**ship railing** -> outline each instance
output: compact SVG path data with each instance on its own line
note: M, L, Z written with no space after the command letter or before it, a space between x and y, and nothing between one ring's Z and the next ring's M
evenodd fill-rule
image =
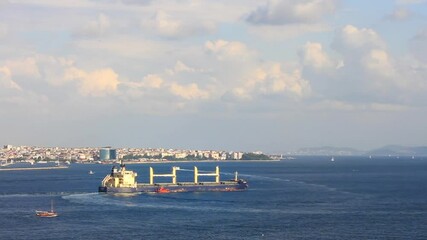
M106 184L111 178L110 174L109 176L108 174L102 181L102 186L106 186Z

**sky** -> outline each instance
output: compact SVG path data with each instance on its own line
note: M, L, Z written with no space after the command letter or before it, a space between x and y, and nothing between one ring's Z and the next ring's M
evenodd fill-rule
M427 145L427 0L138 0L40 0L0 0L0 143L16 145L79 147L99 147L103 146L152 148L203 149L234 151L262 151L268 153L279 153L304 147L336 146L367 150L391 144L410 146Z

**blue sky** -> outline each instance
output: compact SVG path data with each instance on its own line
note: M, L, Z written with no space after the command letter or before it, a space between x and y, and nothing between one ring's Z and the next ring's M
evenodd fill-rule
M152 1L111 0L105 1L28 1L0 0L0 122L3 128L0 138L2 144L49 146L85 146L150 147L255 151L278 153L303 147L330 146L370 149L389 144L427 145L427 131L425 127L427 94L427 0L372 1L320 0L266 0L204 1L200 0Z

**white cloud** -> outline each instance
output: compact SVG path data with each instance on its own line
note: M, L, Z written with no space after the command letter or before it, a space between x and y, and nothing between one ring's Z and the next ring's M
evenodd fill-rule
M41 75L38 68L36 59L32 57L27 57L23 59L20 59L10 60L6 62L6 66L12 71L14 76L24 76L36 78L39 78Z
M306 66L312 67L319 70L328 69L335 66L334 65L334 64L330 58L324 50L322 45L319 43L311 42L307 42L300 53L300 55L302 59L303 64Z
M205 47L207 55L213 57L209 63L212 70L209 72L215 80L212 92L219 93L217 96L226 101L250 101L272 95L280 96L286 99L291 99L296 101L309 95L311 91L309 82L302 78L299 66L283 67L286 65L279 62L269 62L261 61L257 52L247 47L244 43L235 41L215 40L217 41L209 41L205 43Z
M13 81L11 77L12 75L10 70L8 67L2 66L4 67L0 67L0 84L1 88L3 88L15 90L22 90L20 86L15 82Z
M151 75L151 74L144 77L143 82L144 86L150 88L161 88L164 81L162 78L156 75Z
M382 76L383 77L395 77L393 61L386 49L386 44L378 34L374 30L365 28L358 28L351 25L347 25L342 30L338 32L333 44L334 49L343 56L344 67L343 68L351 71L355 71L361 73L372 74L373 79L371 81L375 82L381 80L376 77Z
M366 28L358 28L351 25L347 25L337 32L332 46L337 52L342 59L336 61L344 63L334 71L329 71L327 75L317 76L324 81L328 87L320 91L326 96L344 101L388 101L391 95L397 94L396 78L398 80L398 74L395 70L394 61L388 52L385 43L375 30Z
M403 58L399 59L394 57L387 49L385 42L377 32L372 29L360 28L349 25L337 31L332 47L336 52L336 57L332 60L323 50L323 46L318 43L307 43L300 54L300 59L303 66L303 78L309 80L313 91L313 95L321 99L327 99L333 103L337 109L348 109L385 110L403 110L400 106L417 104L421 101L427 100L423 95L427 88L422 76L427 70L423 64L416 64L416 61ZM338 65L335 63L343 63Z
M159 11L147 21L143 21L142 24L143 27L147 27L152 29L162 36L171 37L178 36L176 35L181 34L182 24L180 21L171 19L171 17L164 12L163 11Z
M278 25L300 23L314 23L319 21L327 15L334 13L337 7L338 1L332 0L270 0L264 5L258 7L257 9L250 13L246 20L251 23L256 24Z
M241 59L239 60L244 61L249 58L253 58L253 56L254 52L250 51L245 44L241 42L233 41L218 40L216 41L209 41L205 43L205 48L207 49L208 53L214 54L217 58L217 59L221 61L224 60L236 60Z
M192 68L188 66L184 63L183 62L178 60L175 65L173 69L169 69L165 71L170 75L172 75L180 73L185 73L185 72L189 73L193 73L199 71L204 71L198 69Z
M210 99L215 96L210 95L213 91L212 86L200 80L199 77L202 70L195 69L188 66L181 61L177 60L173 68L166 67L163 71L148 74L140 81L135 81L135 79L121 82L119 88L121 92L119 93L125 98L130 97L135 101L142 102L140 103L146 105L148 100L150 102L154 99L156 102L156 106L160 106L168 111L174 111L178 107L181 111L184 106L189 111L195 107L199 100L205 100ZM171 104L171 101L173 101L178 104ZM188 105L192 105L191 109Z
M232 102L239 101L248 101L252 100L253 96L251 96L250 92L246 89L242 87L238 87L231 89L232 90L226 92L222 97L225 101L234 101Z
M264 92L271 92L275 93L282 92L286 92L297 97L303 97L307 95L311 92L310 86L308 81L307 81L302 78L300 70L296 69L289 73L283 72L280 64L276 63L269 65L267 65L265 69L259 71L264 71L264 74L258 75L262 79L265 86L260 88L265 89Z
M111 26L110 20L108 16L103 13L98 14L98 15L96 20L92 20L87 23L86 24L78 33L78 35L87 36L100 36L106 33L107 31Z
M381 38L374 30L366 28L362 28L360 29L352 25L348 25L340 30L336 36L335 41L333 45L338 51L342 52L346 52L350 54L354 54L354 51L360 52L361 51L363 52L371 50L373 48L377 48L381 49L385 48L385 43Z
M116 92L119 82L118 78L118 74L109 68L103 69L99 69L91 72L87 72L77 68L73 67L67 69L65 73L65 79L70 80L74 80L79 82L79 92L84 96L90 96L99 97L114 93Z
M136 82L132 81L126 82L121 82L120 84L129 88L140 92L140 94L142 90L146 90L159 89L165 86L164 83L165 81L158 75L154 74L150 74L146 76L145 76L141 82Z
M186 85L181 85L177 83L172 83L170 86L170 90L174 95L178 96L187 100L200 99L205 99L209 98L209 93L206 91L200 89L197 84L193 83Z
M13 60L7 61L7 65L8 63L14 71L14 75L26 77L27 81L32 78L32 81L41 80L46 82L50 85L55 86L61 86L69 80L64 78L64 73L65 69L73 66L74 64L73 60L66 58L61 57L57 57L49 55L36 54L36 55L22 59Z
M301 73L299 69L295 69L290 72L284 72L280 63L267 63L252 71L252 73L249 78L244 80L240 85L238 85L226 94L231 94L238 99L249 100L260 95L283 94L296 99L308 96L311 92L311 90L309 82L302 78Z
M362 62L365 67L373 72L386 77L393 76L395 75L394 70L395 69L393 65L389 55L386 51L377 49L373 49L363 58Z
M404 116L398 111L405 111L410 106L422 107L410 119L423 119L427 98L427 67L426 34L421 32L409 42L413 54L405 53L407 40L422 23L417 19L403 23L378 23L379 18L389 13L391 19L404 20L423 9L413 8L423 6L399 6L393 11L393 3L375 5L376 14L360 14L367 5L354 0L345 9L339 9L339 1L310 0L226 0L204 1L197 0L169 1L132 0L82 1L58 0L33 1L23 0L1 9L0 24L0 91L1 113L9 112L10 123L17 128L25 121L15 116L26 116L45 109L49 114L39 120L42 127L55 121L62 128L74 122L70 132L93 132L83 120L105 119L107 111L112 126L120 122L125 131L137 125L153 115L181 115L186 125L192 125L187 113L195 113L190 117L211 114L238 120L239 128L234 130L243 133L255 128L269 135L294 135L285 126L306 126L312 124L335 127L336 123L352 119L356 122L364 122L366 115L357 113L363 112L380 122L396 121L388 116ZM315 117L316 106L331 111L326 120ZM406 29L391 36L389 29L400 26ZM346 26L334 32L336 23L348 23L355 24ZM156 121L152 121L157 130L163 127ZM227 131L237 126L227 122ZM213 124L208 123L198 129L206 129ZM384 119L375 117L386 111ZM284 144L279 138L272 140ZM336 111L350 111L343 114ZM65 113L73 112L71 117ZM299 138L309 137L311 133ZM141 139L128 140L136 142Z
M159 65L160 69L165 62L165 58L172 57L171 52L177 54L182 51L189 55L188 51L194 51L188 47L184 48L179 43L173 44L156 40L151 40L132 35L114 35L107 38L98 39L82 38L74 41L73 46L76 52L85 57L80 60L83 61L87 61L86 65L92 65L94 59L105 63L119 65L125 61L132 59L131 63L126 64L126 68L138 66L138 71L141 71L141 63L149 64L156 63L153 67ZM176 49L182 47L182 49ZM95 64L93 67L97 67Z
M400 8L402 7L394 9L393 13L387 15L386 18L386 19L390 20L399 21L403 21L408 19L412 17L413 14L409 9L405 8Z
M205 61L203 63L194 58L192 62L197 62L198 66L205 66L205 68L196 68L192 67L180 60L176 61L173 68L166 68L161 72L154 73L150 74L162 79L157 92L168 99L163 90L166 89L173 95L178 96L187 103L199 99L208 99L213 101L222 99L247 100L262 98L269 95L275 95L283 97L286 99L292 99L297 101L310 95L311 91L309 82L304 79L301 74L301 70L297 67L285 68L280 62L274 62L262 63L258 58L256 52L250 49L244 43L236 41L215 40L204 43L206 56L199 57ZM147 88L147 84L143 81L141 82L123 83L129 89L133 89L131 94L135 97L146 97L149 93L143 88ZM203 70L207 68L208 66L209 70Z
M155 33L160 36L168 38L175 38L188 37L194 35L202 34L206 34L210 33L214 31L216 27L212 21L191 19L191 21L188 19L182 19L173 16L165 12L160 10L155 13L151 18L145 19L142 20L141 25L144 30L149 30Z
M13 71L6 66L2 66L0 69L0 103L2 106L0 109L0 113L5 114L4 116L10 115L14 115L19 114L23 112L27 114L33 114L37 113L46 112L46 107L49 102L48 97L41 94L34 93L33 91L25 89L12 79L13 75Z
M246 17L246 21L250 23L248 31L258 37L272 41L279 41L297 37L307 33L317 33L330 31L331 28L324 19L334 13L338 6L339 0L305 0L301 1L295 0L270 0L265 4L260 6Z
M251 26L248 28L248 32L262 39L265 39L271 41L281 41L291 39L307 33L319 33L331 31L331 27L324 23L319 22L317 23L301 23L285 25L261 25Z

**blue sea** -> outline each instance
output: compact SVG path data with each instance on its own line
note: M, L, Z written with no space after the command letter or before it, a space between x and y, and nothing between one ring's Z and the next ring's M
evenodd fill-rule
M231 162L156 164L127 165L128 169L137 170L139 183L148 181L148 166L153 166L156 172L169 172L172 166L180 166L182 171L178 172L178 181L192 180L192 171L194 164L201 170L213 170L217 164L221 167L221 179L233 179L234 170L240 172L240 177L249 181L249 190L242 192L212 192L196 193L140 194L129 196L117 196L97 193L97 188L105 175L110 173L111 165L72 164L69 169L21 171L0 171L0 239L228 239L427 239L427 158L395 157L336 157L333 163L329 157L296 157L296 159L276 162ZM37 209L50 209L51 199L59 216L56 218L37 218L33 212ZM88 174L89 170L95 171L93 175Z

